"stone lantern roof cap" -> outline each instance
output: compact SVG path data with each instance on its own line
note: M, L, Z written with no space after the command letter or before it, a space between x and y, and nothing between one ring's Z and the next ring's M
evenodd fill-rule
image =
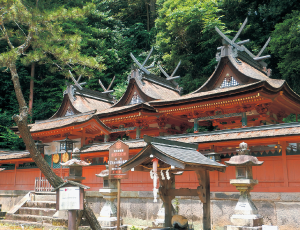
M256 157L249 155L239 155L231 157L229 161L225 161L225 164L229 166L238 166L242 165L257 166L261 165L265 162L261 161L259 161Z
M95 175L98 177L108 177L109 173L109 170L107 169L102 171L98 174Z
M74 159L74 158L70 160L68 160L68 161L64 163L60 163L61 165L66 166L88 166L92 163L88 163L82 160Z

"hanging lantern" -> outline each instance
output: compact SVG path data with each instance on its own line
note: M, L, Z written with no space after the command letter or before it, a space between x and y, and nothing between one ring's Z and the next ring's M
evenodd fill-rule
M203 155L210 159L214 161L216 161L220 162L221 160L220 154L213 152L206 154Z
M41 143L43 142L39 140L38 139L35 143L35 144L37 148L40 153L40 154L44 154L44 147L46 146L50 146L46 144Z
M60 150L59 152L61 153L70 152L68 153L73 152L73 144L78 142L79 141L74 141L70 139L67 136L65 139L58 141L56 141L60 143Z

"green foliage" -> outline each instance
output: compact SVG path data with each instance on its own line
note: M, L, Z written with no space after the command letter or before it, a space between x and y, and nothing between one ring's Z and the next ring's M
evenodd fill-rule
M296 114L290 114L288 117L284 118L283 117L283 122L286 123L296 122ZM298 114L297 116L299 116Z
M130 230L143 230L141 228L133 226L132 227L131 225Z
M124 82L123 82L117 85L116 86L114 89L115 90L113 94L118 101L121 98L125 92L127 88L128 83L126 81Z
M163 61L168 72L172 72L180 60L182 60L182 64L177 73L181 78L180 82L183 87L185 93L189 92L196 89L202 85L213 71L216 64L214 57L216 52L216 48L219 44L219 38L215 31L215 25L224 30L225 28L218 15L220 11L216 2L207 0L203 1L193 0L186 1L176 0L160 0L156 3L161 7L158 12L159 16L156 21L157 32L156 47L161 53Z
M25 146L21 138L18 137L13 131L8 128L9 126L13 125L13 123L11 118L11 114L8 114L8 112L2 112L1 108L0 110L0 148L4 149L17 150L21 149L25 149Z
M270 43L270 49L273 55L277 57L279 61L278 64L278 69L283 79L287 80L288 84L298 93L300 93L300 78L299 80L300 65L300 11L294 11L294 12L286 16L285 20L281 23L277 24L275 29L272 34L272 40Z

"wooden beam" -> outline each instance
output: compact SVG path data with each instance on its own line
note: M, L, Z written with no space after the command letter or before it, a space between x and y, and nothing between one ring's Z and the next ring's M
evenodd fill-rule
M170 174L170 180L162 180L160 176L159 178L160 184L159 190L159 194L163 202L165 209L165 220L164 227L172 227L171 223L173 208L171 200L175 198L175 196L168 193L168 190L173 189L175 189L175 176L174 174Z
M167 190L167 194L169 194L171 196L198 196L197 189L190 189L186 188L183 188L179 189L169 189Z
M287 144L285 141L280 141L277 143L281 145L282 155L282 161L283 173L284 183L284 187L288 187L289 184L288 177L287 160L286 152Z
M206 170L197 170L196 172L197 178L199 182L200 186L198 186L202 189L203 193L202 195L206 202L204 203L203 204L203 230L211 230L211 223L210 204L210 183L209 172Z

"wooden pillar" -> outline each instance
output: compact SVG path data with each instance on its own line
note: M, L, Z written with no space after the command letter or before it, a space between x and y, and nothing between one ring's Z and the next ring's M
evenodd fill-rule
M201 200L203 204L203 230L211 230L211 223L210 204L210 182L209 171L202 169L204 170L200 170L196 171L197 177L200 185L198 191L199 189L199 197Z
M160 182L159 193L164 205L165 211L165 220L164 227L172 227L171 223L172 217L172 213L173 209L172 205L172 201L175 197L176 196L172 196L168 193L168 189L174 189L175 187L175 175L170 173L170 180L164 179L166 180L163 180L159 177Z
M117 181L117 187L118 191L117 198L117 230L120 230L120 202L121 186L121 181L119 178Z
M137 126L136 129L136 139L140 139L141 132L140 127Z
M14 176L14 186L16 186L16 182L17 172L17 168L18 162L15 162Z
M86 134L86 128L83 128L82 131L81 142L81 146L82 148L85 144Z
M284 183L284 187L286 187L286 189L289 185L288 177L287 160L286 153L287 143L284 141L279 141L281 142L277 142L280 144L282 152L282 163L283 171Z
M246 127L247 125L247 117L246 112L243 112L242 115L242 127Z
M194 121L194 133L198 133L198 120L200 119L195 118Z
M76 227L76 221L77 211L75 210L68 210L68 230L77 230Z
M106 134L104 136L104 142L108 142L109 140L109 136L110 135Z

